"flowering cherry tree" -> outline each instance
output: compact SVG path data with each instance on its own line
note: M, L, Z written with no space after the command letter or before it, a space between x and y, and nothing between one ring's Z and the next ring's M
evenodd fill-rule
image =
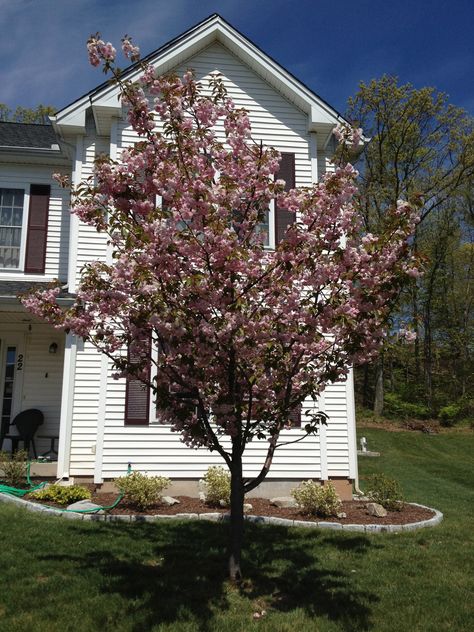
M53 325L82 337L111 359L118 378L129 375L151 387L164 419L190 447L205 447L220 454L231 473L230 577L240 579L244 495L264 480L292 415L307 397L316 398L328 383L345 377L353 364L370 359L382 340L388 307L406 276L417 272L407 244L417 217L405 202L392 209L390 229L382 235L363 234L352 202L357 174L351 165L340 166L313 186L285 191L285 182L274 178L279 168L279 153L253 140L248 113L235 107L218 78L213 79L206 94L189 71L181 78L156 75L153 66L143 63L139 82L124 81L115 65L115 49L96 35L88 43L90 62L114 73L130 123L140 139L131 147L123 150L117 161L103 155L96 162L94 176L73 190L73 213L107 236L112 254L109 262L95 260L84 268L73 306L63 311L56 302L59 287L25 297L24 305ZM274 249L265 248L265 220L272 203L287 210L295 219ZM266 456L255 479L244 478L242 460L247 445L256 439L266 444ZM315 432L327 418L324 412L310 413L302 423L306 435ZM360 143L361 131L337 130L341 139L353 147ZM137 61L138 50L127 36L122 46L126 56Z

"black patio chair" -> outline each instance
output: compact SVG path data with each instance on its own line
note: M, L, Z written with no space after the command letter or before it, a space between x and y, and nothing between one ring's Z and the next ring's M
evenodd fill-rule
M2 428L2 432L0 438L0 450L3 445L4 439L10 439L12 442L12 453L17 451L19 442L22 441L24 445L24 448L29 454L30 444L32 445L34 457L37 458L36 445L35 447L34 436L39 426L43 424L44 420L44 415L39 409L29 409L19 413L12 421L11 426L15 425L18 431L18 435L4 434L4 428Z

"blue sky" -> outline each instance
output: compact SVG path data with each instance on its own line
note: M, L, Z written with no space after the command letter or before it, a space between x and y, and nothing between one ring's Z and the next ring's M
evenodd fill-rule
M37 0L0 0L0 58L2 62L0 90L0 101L11 106L34 106L41 102L61 108L104 80L101 72L88 66L84 44L90 34L100 31L105 39L118 45L124 33L131 34L145 55L213 13L218 12L235 27L340 111L345 111L347 98L356 92L359 83L387 73L397 75L402 82L412 82L417 88L429 85L449 94L450 101L474 114L474 46L473 42L474 0L222 0Z

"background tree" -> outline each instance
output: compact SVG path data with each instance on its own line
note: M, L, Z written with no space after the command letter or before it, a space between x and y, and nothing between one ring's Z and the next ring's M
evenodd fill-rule
M0 103L0 121L7 122L11 122L37 124L50 124L49 117L56 114L56 108L49 105L47 106L40 104L35 108L26 108L18 105L15 110L10 109L6 104Z
M348 117L363 129L370 142L365 145L357 163L360 174L358 204L364 224L365 230L376 233L385 230L386 212L400 197L420 207L420 222L416 229L412 245L413 251L421 254L425 262L425 274L405 287L396 309L392 314L392 322L395 329L408 323L417 336L411 346L412 356L410 375L413 397L420 397L433 412L435 408L433 396L434 341L438 339L438 333L433 330L434 322L439 322L439 315L434 316L433 310L442 310L441 304L434 299L440 287L447 257L452 257L451 249L469 238L466 228L466 214L473 210L465 190L471 190L474 176L474 145L473 120L461 109L449 104L446 96L430 88L415 89L411 84L399 85L395 77L385 76L368 84L362 83L358 92L349 102ZM384 374L393 367L394 356L383 352L375 364L365 366L357 381L360 399L366 405L372 403L376 415L382 414L384 399ZM393 378L387 381L393 386Z
M136 377L151 387L162 417L191 447L204 446L219 453L231 473L231 503L229 572L232 579L240 579L244 494L258 486L268 473L283 430L291 425L291 417L307 397L316 398L329 382L344 378L352 364L373 356L382 338L386 310L401 283L416 271L406 243L418 218L407 204L396 204L386 214L386 232L362 237L352 201L356 173L350 164L340 168L313 187L285 191L285 182L273 179L279 165L279 153L253 140L247 112L236 109L218 78L213 80L207 97L189 71L181 80L174 76L156 77L153 67L143 64L143 77L135 84L123 80L114 65L115 49L95 36L88 43L92 63L113 71L131 124L141 139L115 161L103 156L96 163L94 176L74 190L74 212L83 220L107 235L113 251L112 263L94 262L84 267L74 306L63 312L54 301L60 288L38 293L23 300L27 307L56 326L82 336L110 358L119 377ZM284 238L271 251L264 247L263 224L272 202L293 216ZM259 474L251 480L244 477L242 459L249 442L257 440L266 441L266 455ZM324 412L312 412L303 423L306 434L314 433L326 419ZM123 41L124 53L133 57L138 53L127 38ZM347 130L348 143L359 141Z

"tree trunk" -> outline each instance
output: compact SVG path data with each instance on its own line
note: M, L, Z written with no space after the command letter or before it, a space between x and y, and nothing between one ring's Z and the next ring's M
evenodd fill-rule
M369 387L370 367L367 362L363 367L363 373L364 377L363 382L362 401L364 408L369 408L371 404L371 400L369 392Z
M383 411L384 401L384 376L383 357L384 356L380 355L376 362L375 371L375 385L374 408L373 410L376 417L380 417Z
M240 452L240 446L235 445L233 440L231 479L230 527L229 554L229 574L231 581L238 582L242 579L241 562L241 556L243 543L244 517L243 505L244 501L244 486L242 474L242 458Z
M425 389L425 393L429 408L432 410L433 395L432 376L432 343L431 322L430 305L428 304L426 311L424 322L424 369Z
M413 330L415 334L414 346L415 366L415 381L418 386L420 378L420 354L419 331L418 308L418 289L415 281L413 288L412 297L412 318Z

